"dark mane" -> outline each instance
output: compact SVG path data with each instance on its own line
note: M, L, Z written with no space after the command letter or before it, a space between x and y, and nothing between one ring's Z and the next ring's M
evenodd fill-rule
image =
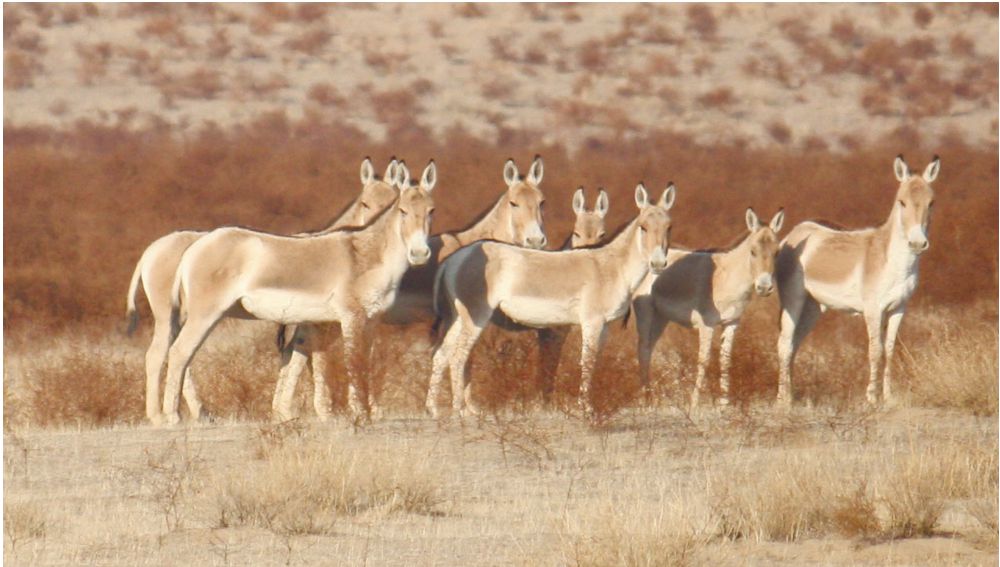
M612 242L626 230L637 218L633 217L619 226L608 235L600 242L593 244L576 248L573 250L583 250L601 248Z
M821 226L835 230L843 231L850 230L850 229L841 224L831 221L822 219L811 221Z
M324 225L320 228L312 229L302 232L305 233L316 233L326 231L336 222L357 202L360 197L360 195L349 201L335 216L334 216L324 223Z
M362 231L374 225L391 210L396 207L400 199L400 195L397 195L391 204L382 210L369 220L368 223L363 226L342 227L332 231L327 232L327 234L344 233L354 233Z
M477 225L481 221L492 212L499 202L500 198L498 197L484 210L479 214L470 222L462 228L441 233L438 235L449 234L454 234L466 231Z

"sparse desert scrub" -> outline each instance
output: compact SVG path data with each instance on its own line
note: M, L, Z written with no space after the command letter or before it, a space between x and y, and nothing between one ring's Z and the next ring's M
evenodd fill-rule
M356 515L371 511L384 514L402 513L433 514L441 500L438 494L438 482L428 463L415 460L412 455L391 454L375 451L343 452L332 446L304 446L300 444L286 446L272 453L266 461L244 468L239 474L228 471L219 475L209 492L216 527L255 526L271 530L276 533L294 535L331 533L339 515Z
M29 502L12 502L5 497L3 516L3 529L6 543L12 553L17 551L17 545L29 540L45 538L49 531L50 521L36 504Z

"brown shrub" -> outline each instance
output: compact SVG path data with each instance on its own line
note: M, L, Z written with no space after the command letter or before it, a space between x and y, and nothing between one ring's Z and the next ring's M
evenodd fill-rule
M209 56L213 59L221 59L227 57L232 51L234 47L230 39L226 28L222 27L214 29L212 34L206 42L206 46Z
M307 98L312 101L324 106L340 106L344 104L346 100L333 85L327 82L314 83L307 92Z
M111 44L107 42L102 42L90 45L77 44L75 48L77 55L80 60L80 66L77 72L78 77L81 83L85 85L91 85L103 78L107 75L109 63L113 54L113 50Z
M703 40L714 41L718 28L718 24L710 6L703 4L692 4L687 7L686 13L688 21L687 25L687 29L695 32Z
M734 103L736 99L731 88L723 86L706 92L696 98L697 102L704 107L715 109L723 109L728 107Z
M290 83L285 76L275 71L273 71L266 75L258 75L246 70L241 70L235 78L235 83L240 97L244 97L248 93L252 98L257 100L271 96L280 91L289 87Z
M34 85L35 76L44 71L44 67L39 59L21 51L15 48L4 50L4 88L17 90L30 87Z
M577 54L578 60L581 67L588 71L595 72L599 72L605 69L608 63L609 56L606 48L602 42L595 39L584 42L579 48Z
M484 4L468 2L466 3L457 4L451 9L456 16L463 18L481 18L486 16L488 12L484 8Z
M863 90L860 105L871 115L894 115L899 114L900 110L891 92L878 85L869 85Z
M647 60L646 69L646 73L655 76L664 77L677 77L681 75L681 70L676 63L674 58L661 54L653 54Z
M952 55L963 57L971 57L975 55L975 44L968 36L961 32L959 32L952 35L949 41L949 50Z
M199 67L187 73L175 76L167 74L162 74L155 80L165 101L169 104L176 98L199 99L214 99L224 88L221 71L207 67Z
M780 144L788 144L792 138L792 131L786 124L780 121L773 121L766 127L769 134L774 140Z
M854 22L850 17L843 16L832 22L830 28L830 36L843 45L847 47L856 47L861 44L862 39L860 33L854 24Z
M913 20L915 24L921 28L926 28L934 20L934 14L927 6L919 5L913 12Z
M146 36L152 36L159 39L168 45L175 48L181 48L186 47L191 43L182 29L182 22L180 16L174 13L155 16L149 19L137 32L141 40Z
M324 28L315 28L297 35L285 41L284 45L288 48L308 55L315 56L321 53L327 45L332 37L332 33Z

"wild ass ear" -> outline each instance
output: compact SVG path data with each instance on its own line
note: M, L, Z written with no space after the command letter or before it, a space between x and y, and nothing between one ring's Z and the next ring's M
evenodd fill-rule
M595 208L595 212L602 218L607 214L609 207L609 199L608 195L605 190L601 189L599 194Z
M936 154L931 162L926 168L923 174L923 178L927 183L931 183L937 178L940 168L940 159Z
M585 199L584 190L582 186L576 190L573 196L572 201L572 207L575 214L578 215L585 211Z
M661 207L667 210L671 209L674 203L676 194L676 190L675 186L673 182L669 182L667 187L664 191L661 197L659 204Z
M396 175L396 171L398 164L397 159L393 156L390 161L386 169L383 179L386 182L390 184L395 184Z
M407 189L410 185L410 173L404 161L400 161L397 166L396 185L400 191Z
M374 168L370 158L366 157L361 164L360 173L361 182L364 187L371 183L374 178Z
M752 208L748 207L745 214L746 223L747 227L750 232L754 232L760 228L760 222L758 217Z
M898 181L903 182L907 180L909 176L909 169L903 158L902 153L895 158L894 163L894 172L896 177Z
M772 231L776 234L779 232L783 224L784 217L784 213L783 209L779 209L779 210L771 220L769 225Z
M543 163L540 155L536 155L528 173L528 181L532 184L537 186L541 183L543 175Z
M635 188L635 201L637 206L640 210L646 208L648 205L648 193L642 182Z
M519 172L512 158L505 163L503 173L505 182L509 187L519 180Z
M420 185L425 191L430 192L432 191L436 183L437 176L436 171L436 166L433 158L426 167L421 178Z

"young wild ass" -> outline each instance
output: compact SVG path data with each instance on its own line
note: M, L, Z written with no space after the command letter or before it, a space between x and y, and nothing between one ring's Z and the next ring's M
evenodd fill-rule
M579 325L582 331L580 403L588 418L594 415L589 392L597 357L606 335L607 323L627 314L633 293L649 272L659 273L666 267L671 223L669 211L674 202L675 190L672 184L665 190L658 203L650 205L645 187L640 184L634 193L639 215L605 246L564 251L529 250L495 242L480 242L458 251L440 267L435 283L435 297L446 298L445 305L438 305L439 309L454 309L453 321L433 358L433 367L426 405L432 415L437 416L437 398L444 372L450 367L454 416L475 413L470 386L465 374L468 357L477 339L497 311L518 324L534 327Z
M883 353L885 357L883 397L886 402L892 402L891 361L896 338L907 302L917 286L919 256L929 248L928 229L934 194L930 185L939 174L940 160L936 155L920 176L912 175L901 155L894 160L895 175L900 184L888 219L879 227L856 230L837 230L812 222L799 223L782 241L776 267L776 276L781 304L780 332L778 342L780 372L777 402L788 407L792 403L791 368L795 354L821 313L828 308L862 314L865 320L869 339L869 358L870 372L866 395L868 402L874 404L878 402L878 380Z
M436 181L436 169L432 161L424 171L419 185L411 184L407 173L399 183L402 188L396 202L364 228L336 231L321 235L301 237L284 237L237 228L221 228L198 240L184 253L173 284L171 317L174 330L179 324L182 297L187 317L169 350L163 414L168 423L178 423L177 405L182 378L192 358L212 329L224 317L250 318L287 324L339 322L342 329L349 381L349 404L356 419L367 417L366 375L364 376L370 321L391 304L407 266L425 264L432 254L427 242L433 209L431 193Z
M391 324L409 324L423 321L434 322L432 291L434 276L440 263L460 248L479 240L493 240L534 248L544 247L547 241L543 230L542 211L544 196L539 188L544 172L541 156L536 156L526 176L521 176L512 158L504 164L503 174L507 189L492 206L467 228L461 231L432 236L428 241L432 256L423 266L412 268L404 275L394 302L380 320ZM327 349L323 346L333 340L335 329L318 329L312 326L299 325L294 329L286 329L283 336L291 338L283 343L283 366L275 398L274 415L279 421L294 418L292 403L296 385L306 366L305 361L311 358L313 362L313 377L317 393L326 383L325 375ZM369 401L375 415L380 415L373 388L369 393ZM329 414L329 403L324 407L316 406L317 414L324 420Z
M136 300L140 283L148 301L154 322L153 336L145 357L146 379L146 414L151 421L157 421L160 411L160 376L169 345L170 325L170 290L182 255L194 242L206 235L208 231L177 231L157 239L144 251L134 270L127 295L128 334L132 335L138 323ZM387 168L383 179L378 179L370 158L365 158L361 165L362 190L359 196L355 199L325 228L316 233L320 234L346 227L361 226L394 202L398 194L394 184L396 177L396 159L392 159ZM192 416L196 418L201 415L201 404L191 375L189 371L183 383L183 394Z
M691 408L697 407L701 390L705 388L705 378L716 328L722 326L722 336L719 355L721 396L719 401L723 406L729 403L729 372L734 336L741 317L755 290L760 296L768 296L773 290L773 270L778 248L777 234L780 230L785 214L780 210L767 225L762 225L752 209L746 209L746 224L750 233L729 250L690 251L673 248L668 253L668 266L661 274L648 276L637 292L633 304L638 334L638 350L641 385L648 389L652 351L667 325L672 322L687 327L696 327L699 335L699 351L696 383L691 396Z

